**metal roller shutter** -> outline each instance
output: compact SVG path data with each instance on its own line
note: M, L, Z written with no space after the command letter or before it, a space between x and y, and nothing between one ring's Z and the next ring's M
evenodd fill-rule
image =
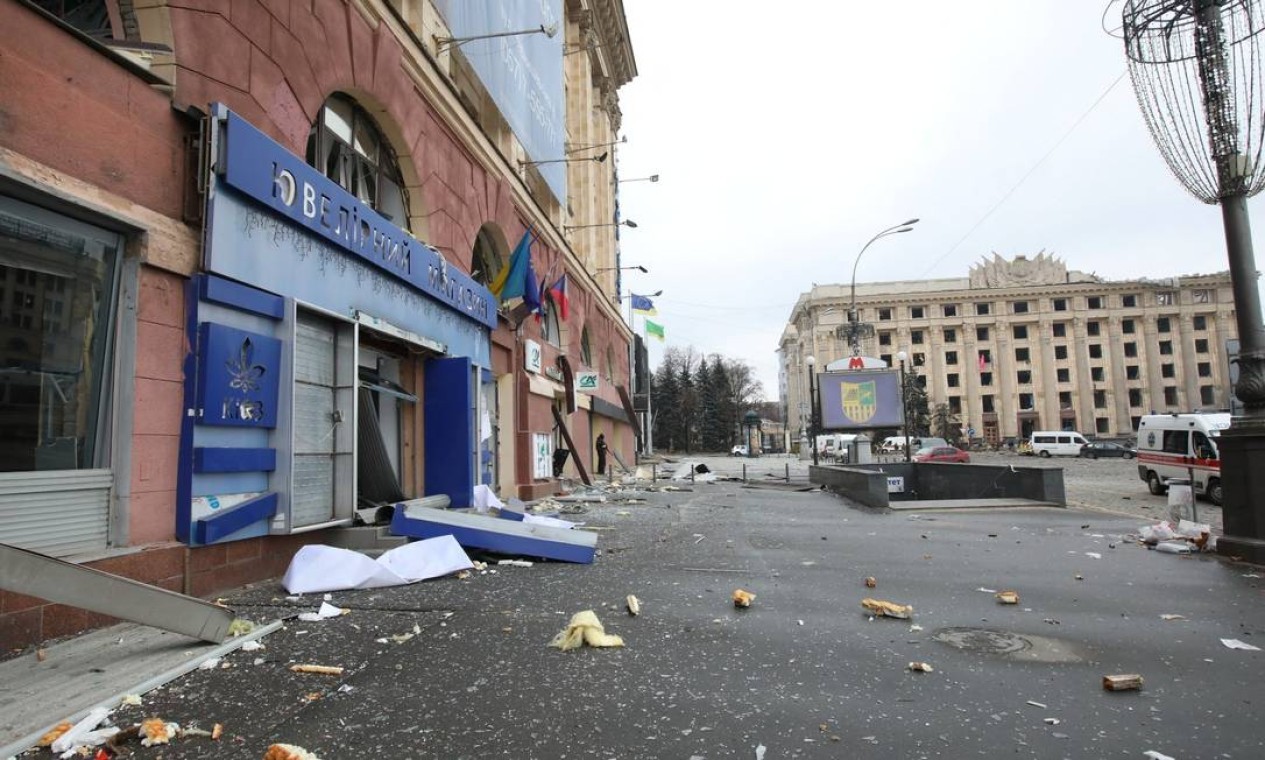
M109 506L113 479L110 470L80 470L76 471L45 471L0 474L0 542L58 557L103 550L107 545Z
M301 311L297 316L295 347L295 379L293 425L294 454L291 499L292 526L296 528L327 522L334 517L334 489L335 443L334 424L336 372L335 358L335 329L332 321Z

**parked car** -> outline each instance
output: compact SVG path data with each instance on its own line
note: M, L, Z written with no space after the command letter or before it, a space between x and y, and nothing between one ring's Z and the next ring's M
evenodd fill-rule
M970 457L967 452L952 446L929 446L918 450L912 457L913 461L920 462L965 463L970 463Z
M748 446L744 445L734 445L731 450L731 456L748 456L749 452Z
M1102 441L1095 441L1085 444L1078 453L1082 457L1091 459L1117 457L1127 459L1133 459L1137 454L1136 450L1116 442Z

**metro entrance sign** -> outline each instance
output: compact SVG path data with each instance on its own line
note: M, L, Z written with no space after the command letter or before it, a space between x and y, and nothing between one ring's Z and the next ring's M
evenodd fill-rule
M862 369L889 369L890 365L878 358L865 356L849 356L830 363L825 367L826 371L842 371Z

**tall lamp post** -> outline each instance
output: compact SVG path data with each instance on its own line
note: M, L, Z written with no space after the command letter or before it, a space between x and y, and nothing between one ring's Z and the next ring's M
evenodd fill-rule
M901 400L902 410L902 424L905 459L907 463L911 461L911 453L909 427L909 409L906 376L906 362L909 355L903 350L898 352L896 357L899 363L900 371Z
M808 367L809 393L809 441L811 448L813 466L818 465L818 451L816 443L817 433L817 409L815 383L815 371L816 357L810 354L805 360Z
M858 321L856 307L856 271L861 257L871 244L883 237L912 231L912 226L918 222L920 218L914 218L883 230L870 239L856 256L852 272L851 285L851 296L848 314L848 325L847 329L852 356L857 357L861 354L860 339L866 326Z
M1231 427L1220 436L1224 537L1217 543L1219 553L1242 556L1252 562L1265 562L1265 338L1246 200L1265 188L1265 165L1260 159L1265 140L1265 49L1265 17L1257 0L1227 2L1220 0L1125 0L1122 11L1122 34L1132 82L1148 128L1169 168L1192 195L1208 204L1220 204L1229 261L1240 350L1235 395L1243 404L1243 414L1233 418Z

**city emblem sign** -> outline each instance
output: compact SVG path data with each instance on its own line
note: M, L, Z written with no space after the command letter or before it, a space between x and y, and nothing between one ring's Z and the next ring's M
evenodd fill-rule
M877 400L876 383L872 380L859 383L841 382L841 399L843 411L848 418L857 423L864 423L870 420L877 410Z

